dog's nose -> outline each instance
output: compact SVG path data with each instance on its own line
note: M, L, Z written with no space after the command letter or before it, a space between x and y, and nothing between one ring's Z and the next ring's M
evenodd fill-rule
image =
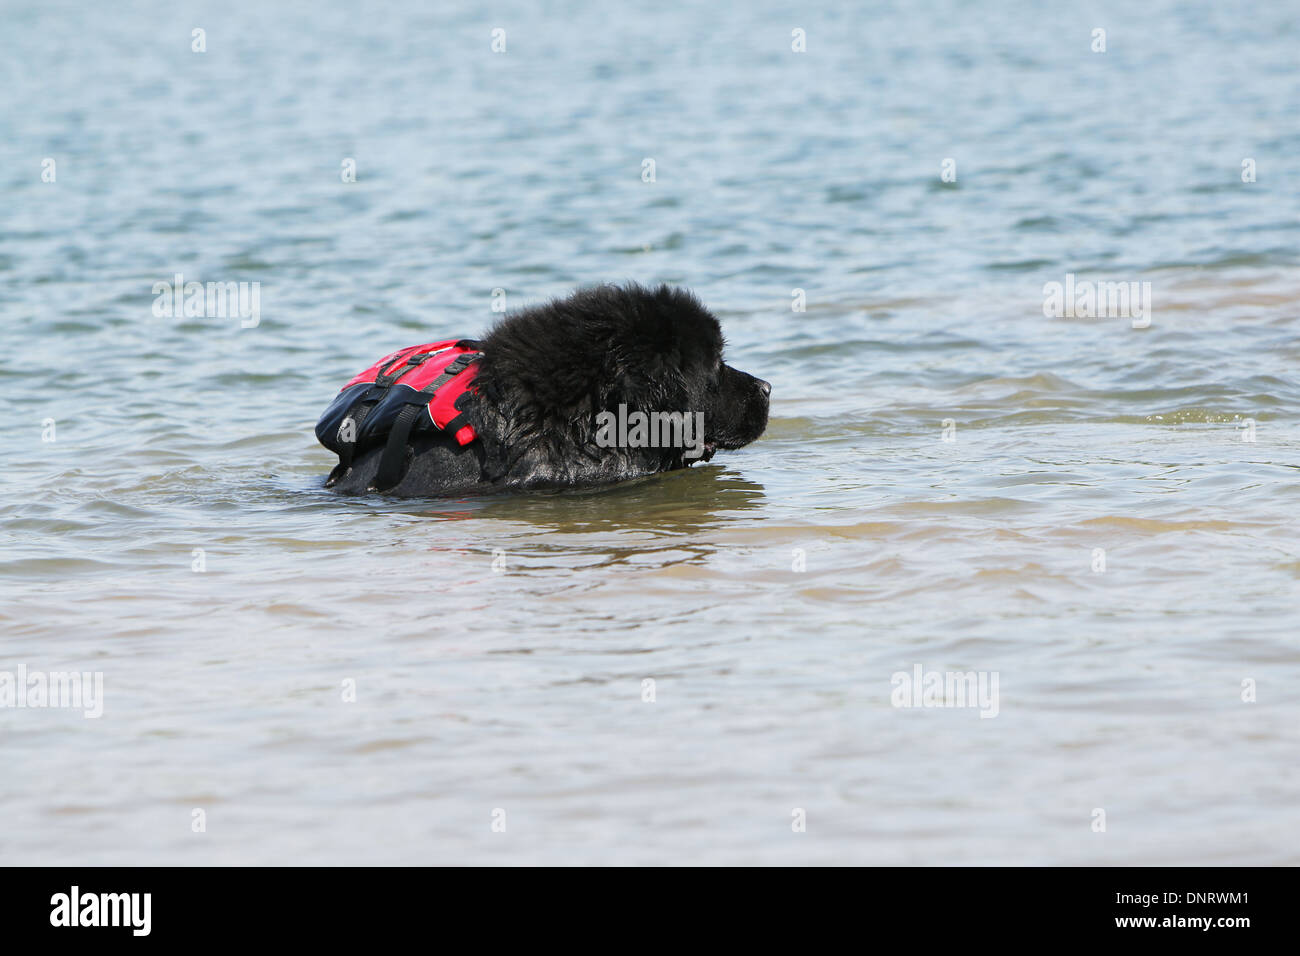
M764 380L758 380L758 385L765 397L770 396L771 388L771 384Z

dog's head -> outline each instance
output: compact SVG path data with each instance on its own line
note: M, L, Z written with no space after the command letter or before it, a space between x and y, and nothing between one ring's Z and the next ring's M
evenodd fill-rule
M709 458L717 448L735 449L750 443L762 435L768 420L770 384L731 367L722 360L724 341L718 320L688 291L664 285L651 290L632 283L622 286L606 285L582 289L570 296L507 318L485 340L482 373L495 406L510 417L509 427L501 430L513 446L530 438L548 438L550 462L573 455L554 440L563 434L568 449L605 449L600 432L602 416L627 413L676 413L703 427L703 434L691 433L692 448L620 444L618 454L599 453L601 459L618 458L629 474L654 472Z
M770 384L723 362L724 340L718 320L689 291L664 285L652 290L630 285L590 290L595 295L607 298L608 314L620 317L608 327L607 380L614 386L605 398L606 408L623 402L631 409L702 414L704 461L718 448L735 449L751 443L762 434L768 421Z

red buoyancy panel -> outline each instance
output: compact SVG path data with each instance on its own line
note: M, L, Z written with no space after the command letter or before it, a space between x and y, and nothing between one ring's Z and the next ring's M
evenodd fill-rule
M449 340L405 348L389 355L359 374L344 386L344 390L358 384L375 382L383 376L396 376L388 384L408 386L418 392L435 380L451 363L464 354L477 354L475 349L458 344L462 340ZM471 386L479 367L475 362L439 386L426 407L434 426L442 430L461 414L454 403ZM455 432L454 436L459 445L467 445L475 439L476 433L472 425L464 425ZM409 364L415 358L420 364ZM420 359L424 354L430 357Z
M462 351L471 351L467 349L457 350L458 339L404 348L385 357L356 376L343 387L345 389L353 385L365 382L374 382L382 371L394 372L411 356L448 350L446 362L441 363L443 368ZM409 372L398 378L405 384L414 384ZM434 377L436 373L414 388L420 388ZM416 366L417 369L424 366Z
M433 398L428 404L428 413L435 426L441 430L445 430L449 424L462 413L455 406L456 400L469 389L478 372L478 365L476 363L469 366L437 390ZM454 438L461 447L475 440L476 432L472 425L465 424L455 432Z

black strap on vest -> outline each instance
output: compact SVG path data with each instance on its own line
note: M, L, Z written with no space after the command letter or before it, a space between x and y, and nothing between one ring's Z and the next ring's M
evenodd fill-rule
M371 489L382 492L388 491L400 483L408 467L408 439L415 420L435 392L444 384L479 358L481 353L463 353L454 360L432 381L418 392L414 392L404 399L406 403L397 416L390 430Z
M429 352L410 355L403 360L396 361L386 369L381 368L377 374L374 384L382 388L391 385L412 369L421 365L430 358L447 351L448 347Z

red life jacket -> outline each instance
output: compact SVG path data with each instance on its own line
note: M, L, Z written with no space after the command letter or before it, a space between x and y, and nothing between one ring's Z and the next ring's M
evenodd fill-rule
M477 342L469 340L450 340L400 349L361 372L345 385L317 422L316 435L323 445L339 454L341 460L325 483L327 488L348 472L357 449L385 442L375 486L380 491L396 486L405 473L407 441L413 431L436 430L450 434L461 447L476 440L475 428L466 421L460 400L472 387L481 354Z

